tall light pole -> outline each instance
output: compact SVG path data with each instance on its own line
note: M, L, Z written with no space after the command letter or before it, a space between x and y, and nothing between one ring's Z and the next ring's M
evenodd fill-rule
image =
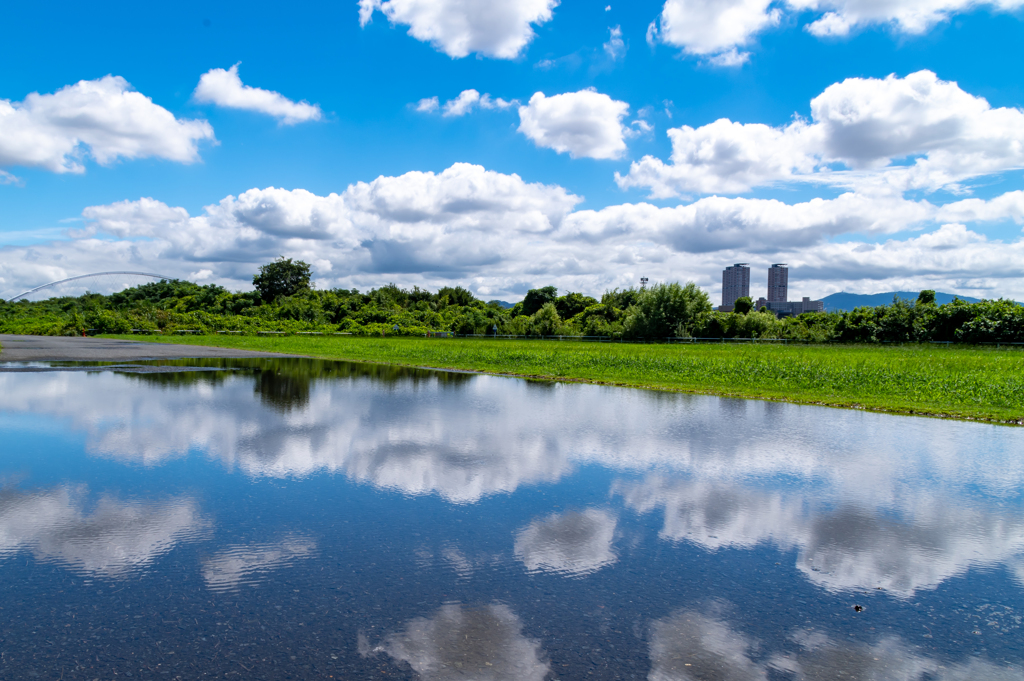
M647 284L649 280L647 277L641 277L640 282L642 291L644 289L645 289Z

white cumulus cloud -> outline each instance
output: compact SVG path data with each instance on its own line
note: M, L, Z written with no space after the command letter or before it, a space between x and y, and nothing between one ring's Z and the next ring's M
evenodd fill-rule
M722 66L735 66L747 61L747 54L739 52L737 48L749 43L754 35L779 23L781 12L778 8L770 8L772 0L666 0L660 18L660 28L654 23L648 33L649 42L659 39L665 43L682 48L686 53L711 59L712 63Z
M847 35L851 30L872 25L887 25L897 32L911 35L925 33L936 25L949 19L952 15L984 8L999 11L1013 11L1024 6L1024 0L889 0L883 3L872 0L787 0L787 4L794 10L806 10L825 13L806 27L809 32L819 37Z
M206 270L204 281L248 290L257 267L281 255L311 262L318 285L365 288L386 282L433 287L457 283L488 297L515 297L542 283L598 295L607 288L632 285L640 275L656 280L692 279L714 293L719 288L722 262L750 261L756 270L773 262L791 263L793 294L820 296L836 291L866 292L931 288L975 296L1005 295L1024 300L1024 239L986 236L986 225L1024 224L1024 192L1014 191L988 199L971 198L939 204L889 191L853 190L834 196L790 203L776 199L710 196L664 208L643 202L612 205L597 210L576 208L583 199L557 185L526 182L520 177L460 162L439 173L415 171L352 184L336 193L320 195L301 188L259 187L226 197L194 214L150 197L85 208L85 224L61 239L0 248L0 285L6 298L44 283L90 272L130 269L185 277Z
M464 115L470 112L473 106L477 104L480 100L480 93L474 89L470 89L462 91L456 99L447 101L444 107L444 116L449 117L455 117Z
M493 98L488 94L481 95L476 89L468 89L461 92L455 99L449 100L441 107L437 97L421 100L416 106L416 110L425 113L432 113L441 108L444 117L460 117L470 113L477 108L488 110L502 110L510 108L519 103L515 100L507 101L501 98Z
M436 96L427 98L423 98L416 103L414 107L417 112L424 113L433 113L439 109L439 98Z
M123 77L109 75L96 80L81 81L50 94L31 93L21 102L0 99L0 165L38 167L58 173L84 173L83 157L90 156L101 165L109 165L120 159L156 157L187 164L199 161L198 142L215 141L213 129L207 121L177 119L171 112L156 104L148 97L133 90Z
M1014 108L994 108L984 99L963 91L955 82L943 81L930 71L919 71L902 78L892 75L885 78L851 78L830 86L810 102L811 121L799 120L781 127L722 119L695 129L685 125L668 131L673 147L670 165L649 155L632 164L628 175L616 177L620 187L646 186L654 197L668 197L684 193L743 192L755 187L782 182L801 181L853 186L864 185L884 186L895 192L915 188L960 190L960 183L975 177L1024 167L1024 111Z
M321 120L322 112L318 105L312 105L305 101L295 102L276 92L244 85L238 74L238 63L228 69L214 68L201 76L199 83L194 92L194 97L198 102L211 103L223 107L253 111L266 114L278 119L282 125L292 125L302 122Z
M621 120L629 113L629 105L591 89L546 97L542 92L534 93L527 105L519 107L520 125L518 130L540 147L553 149L559 153L569 153L573 158L586 157L598 159L615 159L621 157L626 150L624 138L627 132Z
M409 34L418 40L431 43L435 48L454 58L461 58L473 53L500 59L515 59L534 37L533 24L539 25L551 20L559 0L489 0L485 2L468 2L464 0L359 0L359 19L362 26L370 22L375 11L381 11L391 23L409 26Z
M737 66L749 60L749 53L741 51L761 33L779 25L783 16L810 13L814 19L804 28L817 37L842 37L857 29L874 25L890 27L897 34L920 35L954 15L983 8L1009 12L1024 6L1024 0L892 0L885 2L867 0L666 0L660 15L648 28L647 39L651 45L661 42L682 48L685 53L707 59L709 63L720 66Z

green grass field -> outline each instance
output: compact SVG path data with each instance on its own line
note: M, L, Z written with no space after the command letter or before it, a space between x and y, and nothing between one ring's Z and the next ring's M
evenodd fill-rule
M891 412L1024 423L1024 351L960 346L774 345L662 345L470 339L361 338L353 337L107 336L138 340L226 347L304 355L321 358L467 370L506 375L588 382L654 389L869 409Z

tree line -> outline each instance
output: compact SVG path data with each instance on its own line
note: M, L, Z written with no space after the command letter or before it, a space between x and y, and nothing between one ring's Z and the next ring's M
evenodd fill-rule
M773 338L815 342L1024 342L1024 308L1010 300L960 301L937 306L933 291L923 291L914 303L895 298L891 305L857 308L849 312L809 313L780 319L765 309L755 310L749 299L741 299L730 314L713 310L708 294L693 283L670 283L606 291L599 300L575 291L559 295L554 285L530 290L522 301L507 309L498 301L485 302L461 286L445 287L433 292L414 286L409 290L392 284L362 292L356 289L317 290L310 286L310 267L305 262L281 259L260 267L250 292L231 292L218 285L201 285L179 280L165 280L131 288L109 295L92 294L0 305L0 333L79 335L87 332L112 333L194 331L200 333L314 332L382 336L418 336L439 331L461 334L534 336L597 336L627 340L661 340L667 338Z

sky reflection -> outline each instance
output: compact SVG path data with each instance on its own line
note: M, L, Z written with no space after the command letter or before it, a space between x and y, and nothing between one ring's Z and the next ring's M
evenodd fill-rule
M542 681L551 668L541 660L541 642L522 635L522 621L504 603L470 607L457 604L445 604L430 618L416 618L407 623L404 630L387 635L381 645L371 648L364 634L359 641L360 652L364 655L384 653L398 661L407 663L423 681L454 681L458 680L499 681Z
M27 550L39 561L56 563L81 574L97 577L118 578L152 564L157 557L170 551L176 544L197 541L207 535L212 523L201 515L193 500L186 498L174 498L156 502L137 502L102 496L87 510L88 489L61 487L31 492L5 487L0 489L0 561Z
M89 452L126 463L159 466L197 449L229 469L256 478L302 478L326 472L408 495L437 495L452 504L469 504L525 486L557 483L583 466L596 465L628 475L610 489L630 511L663 515L662 539L692 542L708 550L770 543L798 551L797 567L812 581L833 590L883 588L904 595L935 586L972 566L1004 563L1017 570L1024 551L1024 513L1018 498L1024 482L1024 460L1016 454L1021 431L999 427L794 406L462 375L454 383L429 372L384 380L355 371L337 380L322 380L297 371L293 360L272 370L167 374L0 373L0 410L50 413L86 433ZM536 520L517 534L514 554L529 569L582 575L615 561L611 540L616 521L603 510Z
M821 633L805 630L791 631L784 650L773 650L733 626L727 613L735 607L730 603L713 602L702 610L682 609L651 624L650 654L652 666L648 679L652 681L693 681L701 679L721 679L725 681L768 681L772 672L800 681L817 681L842 678L857 681L921 681L925 679L937 681L983 680L988 681L1021 681L1024 676L1020 669L998 664L981 656L961 663L952 663L920 654L897 636L886 636L870 644L836 641Z
M1024 601L1024 430L798 406L315 361L220 362L204 360L203 371L100 371L0 372L0 432L6 446L0 469L0 618L1 667L55 679L68 655L90 660L100 679L128 673L154 678L169 667L185 679L193 667L224 674L244 666L270 678L569 679L828 679L969 679L1023 680L1020 646ZM17 632L49 630L64 652L39 653L36 639ZM88 657L99 640L105 653Z

